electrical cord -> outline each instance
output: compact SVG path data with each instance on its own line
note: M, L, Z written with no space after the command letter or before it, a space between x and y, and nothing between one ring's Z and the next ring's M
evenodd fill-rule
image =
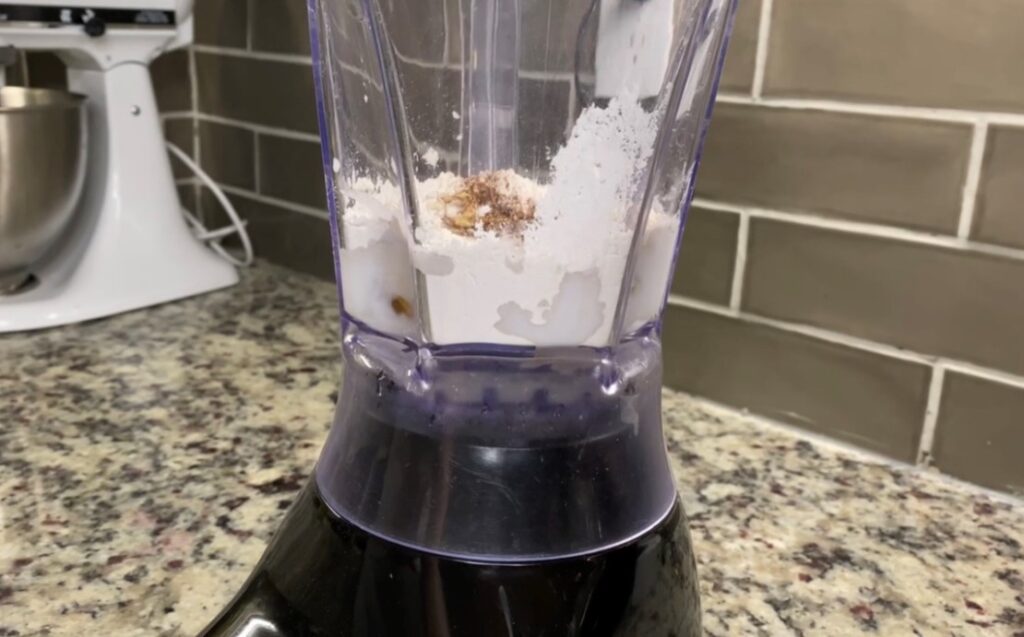
M245 223L239 216L234 207L218 185L182 149L170 142L166 142L168 150L197 176L201 182L209 188L230 219L233 225L210 231L191 212L184 210L184 215L197 238L205 243L216 253L235 266L246 267L252 264L254 256L251 242L246 230ZM224 238L236 233L241 241L244 257L240 259L229 252L219 242Z

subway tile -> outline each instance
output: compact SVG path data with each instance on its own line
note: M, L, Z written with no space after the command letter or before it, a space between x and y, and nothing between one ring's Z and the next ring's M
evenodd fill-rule
M987 146L981 174L972 238L984 242L1024 248L1024 128L994 126L989 129Z
M754 218L751 223L743 304L744 309L760 315L817 326L931 355L940 355L1018 373L1024 372L1024 339L1020 339L1024 318L1024 261L965 251Z
M5 74L4 81L6 86L30 86L29 78L25 74L27 63L23 65L16 57L15 62L4 69Z
M192 111L192 98L188 54L185 50L179 49L157 57L150 65L153 85L158 108L161 112L182 111Z
M670 306L665 313L665 377L666 385L840 439L904 461L914 460L925 408L930 374L928 367L776 329L688 308Z
M953 372L946 372L934 440L933 455L936 466L942 471L966 480L996 489L1024 494L1024 389L1006 384Z
M526 36L520 54L520 68L529 71L566 75L574 72L576 45L579 29L592 0L565 0L559 3L529 2L523 4L520 25ZM456 64L462 63L463 39L468 37L470 22L467 3L456 0L444 0L444 10L448 32L448 60ZM593 55L592 46L588 52Z
M244 49L247 45L248 0L198 0L195 4L195 13L194 17L195 29L194 38L196 43L201 44ZM273 4L281 0L259 0L253 4Z
M305 0L255 0L251 4L252 49L260 51L295 54L310 54L310 47L307 6Z
M65 63L53 53L46 51L27 51L26 56L26 65L28 73L28 84L37 88L49 88L63 90L67 90L67 75Z
M198 199L197 194L198 187L194 184L180 184L176 187L180 203L183 207L194 215L198 217L200 216L197 206Z
M190 157L194 158L194 132L195 120L189 117L183 118L168 119L164 124L164 134L167 141L174 144L182 150ZM175 179L193 177L193 172L175 157L170 155L172 170Z
M388 35L396 53L404 59L430 63L439 63L444 61L446 40L446 19L443 2L436 0L419 0L414 2L380 2L380 6Z
M740 0L735 19L720 83L720 90L728 92L738 92L749 93L752 87L762 0Z
M271 135L262 134L258 136L260 189L261 194L326 210L326 201L322 157L319 143L299 140Z
M256 257L327 280L334 280L333 258L329 222L326 220L241 196L232 195L228 197L242 218L247 221L247 229ZM210 191L203 188L203 205L204 211L220 208Z
M199 107L202 112L263 125L313 133L317 132L312 73L310 65L196 52Z
M733 213L705 209L694 206L690 210L672 285L672 293L727 306L730 299L739 223L739 216Z
M465 120L461 116L461 73L455 70L435 68L399 61L398 72L413 145L421 153L432 147L444 154L458 154L460 147L459 135ZM517 125L517 140L520 164L539 173L546 171L552 154L565 142L569 124L571 86L569 81L520 78L518 84L519 111ZM372 108L382 100L359 76L346 72L341 74L342 80L357 97L348 101L348 112L370 123L354 129L354 136L367 137L373 130L386 131L379 108ZM373 148L381 145L371 138L360 141L361 148ZM429 109L422 106L428 102L435 105ZM367 96L359 100L359 91Z
M1020 74L1020 61L1024 56L1024 37L1020 36L1024 18L1024 4L1018 0L991 0L968 2L957 0L902 1L882 0L777 0L774 5L764 93L775 96L817 97L924 106L988 110L1024 111L1024 86Z
M935 122L804 110L769 108L732 104L717 104L707 141L696 185L699 196L727 202L764 207L806 211L827 216L949 233L955 232L961 205L961 194L972 132L968 126Z
M200 220L209 229L214 230L232 225L232 221L225 211L223 206L215 197L210 189L203 185L199 185L197 205ZM231 235L222 240L222 245L228 248L240 250L241 243L235 236ZM236 199L240 200L241 198L225 193L232 205L237 205Z
M339 151L349 166L385 166L391 157L390 130L385 97L381 88L362 75L343 68L338 72L339 90L335 96L336 102L331 108L344 119L344 126L349 133L345 147ZM429 135L432 140L441 130L432 125L435 119L428 119L425 123L420 117L412 118L412 146L426 151L418 140L418 134Z
M444 0L444 9L447 33L447 46L446 61L450 62L457 65L461 63L462 52L463 44L461 39L465 30L463 26L465 16L461 7L463 0Z
M519 79L518 144L519 164L537 174L543 174L548 170L551 158L565 142L569 128L569 117L571 86L569 81Z
M529 46L524 46L521 52L520 67L525 70L556 73L572 73L574 69L575 54L580 26L591 4L591 0L563 0L559 2L528 2L523 4L521 22L523 31L528 37ZM597 24L595 14L592 24Z
M454 153L459 150L458 134L462 120L454 118L453 113L461 113L461 74L456 70L435 68L399 61L397 69L413 144L421 153L432 147L442 152ZM363 116L376 122L370 128L385 131L386 125L378 122L384 114L375 109ZM383 102L383 97L368 89L370 107ZM356 101L351 112L362 112L363 106ZM357 76L353 76L350 81L355 85L363 80ZM427 103L433 104L433 108L425 108Z
M200 120L198 124L199 133L201 166L215 181L228 185L248 189L255 189L255 147L254 133L244 128L213 122Z

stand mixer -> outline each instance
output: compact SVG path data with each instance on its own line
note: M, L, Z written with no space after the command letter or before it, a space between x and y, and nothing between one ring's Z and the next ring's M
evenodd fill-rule
M341 308L343 375L335 421L309 483L290 510L258 565L235 599L202 634L208 637L278 636L387 637L696 637L702 631L695 558L667 456L661 425L661 319L733 15L735 0L436 0L309 0L314 69ZM544 29L575 21L577 41L566 43ZM412 15L451 16L444 29L418 25ZM563 65L560 74L522 67L527 57L543 69ZM438 50L449 52L444 63L424 63Z
M236 270L196 240L183 219L161 129L148 64L160 53L189 44L192 38L192 0L104 0L99 5L71 0L34 0L30 2L0 2L0 47L55 51L67 65L69 91L86 96L88 131L85 185L72 223L43 258L31 269L35 283L0 299L0 332L28 330L82 321L182 298L229 286L238 281ZM18 188L18 184L0 184L4 188Z

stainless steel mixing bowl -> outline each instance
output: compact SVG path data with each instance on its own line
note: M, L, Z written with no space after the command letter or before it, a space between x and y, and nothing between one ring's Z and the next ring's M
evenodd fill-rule
M84 96L57 90L29 89L18 87L1 87L0 92L0 294L12 292L26 281L34 264L44 257L73 219L84 184L87 149L87 127Z

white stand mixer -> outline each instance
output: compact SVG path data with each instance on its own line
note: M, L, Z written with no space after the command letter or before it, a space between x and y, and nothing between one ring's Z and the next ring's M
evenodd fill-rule
M195 295L237 283L237 271L195 238L183 218L160 125L148 65L159 53L189 44L192 38L192 0L102 0L100 6L74 0L40 0L7 3L0 1L0 46L54 51L67 63L69 90L88 96L88 154L86 183L76 221L35 272L36 286L0 299L0 332L31 330L97 318Z

